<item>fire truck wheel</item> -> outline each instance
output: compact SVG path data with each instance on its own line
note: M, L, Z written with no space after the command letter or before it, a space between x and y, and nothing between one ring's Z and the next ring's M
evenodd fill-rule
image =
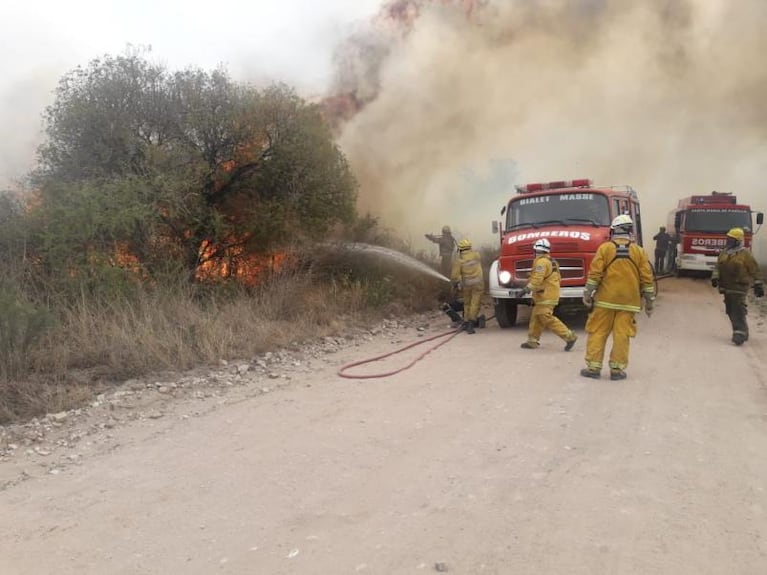
M497 322L501 328L510 328L515 325L517 318L517 305L516 301L507 299L496 299L494 302L494 309Z

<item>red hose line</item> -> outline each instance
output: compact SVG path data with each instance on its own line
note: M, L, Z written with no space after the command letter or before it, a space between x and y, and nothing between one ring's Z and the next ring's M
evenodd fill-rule
M394 375L406 370L425 357L430 353L450 341L463 330L457 329L432 336L407 345L391 352L375 357L347 364L341 367L337 373L341 377L352 379L365 379L382 378ZM347 374L346 371L354 367L378 361L395 355L417 346L445 337L448 337L445 340L429 348L404 367L391 371L377 374L359 375Z

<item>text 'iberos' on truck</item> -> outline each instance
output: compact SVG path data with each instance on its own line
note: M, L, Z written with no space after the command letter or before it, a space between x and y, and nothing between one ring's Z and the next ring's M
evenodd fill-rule
M561 276L560 305L574 304L580 306L590 264L599 245L610 238L610 226L612 219L621 214L629 214L634 222L636 242L642 245L642 225L639 200L636 192L631 186L593 186L590 179L529 184L516 187L517 193L502 210L503 222L494 222L494 232L500 233L501 243L499 258L492 264L489 274L489 291L494 303L496 319L501 328L512 327L516 322L518 305L530 305L530 299L519 286L530 274L534 257L532 245L537 239L546 238L551 242L551 257L558 263Z
M752 211L749 205L739 204L736 197L729 193L713 192L707 195L694 195L680 199L676 208L669 213L667 232L672 233L675 241L671 242L665 259L677 275L689 273L711 272L716 265L718 254L726 246L726 232L737 226L744 230L744 246L750 248L753 236ZM763 221L763 213L756 211L756 224L761 227Z

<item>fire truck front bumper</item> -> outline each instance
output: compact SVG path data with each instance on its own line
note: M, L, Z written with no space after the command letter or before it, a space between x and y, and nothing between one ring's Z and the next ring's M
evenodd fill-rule
M683 254L679 257L678 268L680 269L694 271L700 271L711 272L716 266L717 256L713 255L695 254Z

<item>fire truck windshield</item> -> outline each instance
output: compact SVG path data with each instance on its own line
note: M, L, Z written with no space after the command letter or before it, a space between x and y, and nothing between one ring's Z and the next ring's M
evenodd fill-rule
M589 224L597 226L609 226L610 222L609 206L607 198L600 194L589 192L557 193L516 198L510 203L510 208L507 215L507 230L540 224L555 223L566 224Z
M687 212L685 220L685 231L691 231L717 233L725 233L730 229L734 227L740 227L749 230L751 229L751 215L748 210L738 209L714 208L693 208Z

